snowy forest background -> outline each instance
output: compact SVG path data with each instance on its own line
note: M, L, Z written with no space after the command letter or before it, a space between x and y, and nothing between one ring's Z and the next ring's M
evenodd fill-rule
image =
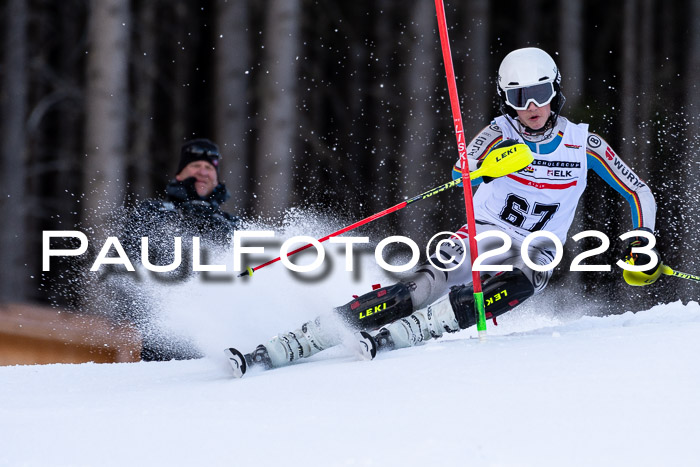
M222 179L234 196L223 208L234 214L277 219L290 207L334 214L350 223L449 180L457 153L432 0L375 0L346 2L326 0L208 1L164 0L9 0L0 4L0 111L0 220L0 302L38 302L71 305L72 293L55 295L56 288L69 292L73 284L65 270L41 273L41 231L68 230L101 223L113 208L162 193L177 164L181 142L194 137L210 137L223 148ZM539 46L553 55L563 73L564 114L572 120L588 122L650 186L658 201L657 232L662 260L673 268L696 274L700 273L698 204L700 91L700 0L548 1L446 0L446 11L467 139L497 115L494 80L499 62L513 48ZM573 293L610 311L639 310L660 302L698 300L697 285L669 277L641 290L624 286L617 266L609 273L567 273L569 260L585 246L570 241L551 288L566 288L571 293L554 295L565 304ZM382 236L404 234L423 245L435 231L456 229L465 222L462 194L455 190L375 222L371 227ZM593 174L571 235L587 229L602 230L613 240L631 227L628 204ZM613 264L616 258L613 249L598 259Z

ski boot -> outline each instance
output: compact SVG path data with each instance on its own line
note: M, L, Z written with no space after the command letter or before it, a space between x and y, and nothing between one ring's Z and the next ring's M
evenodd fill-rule
M356 348L356 353L364 360L370 360L374 359L377 353L378 347L376 340L368 332L364 331L360 331L354 334L358 344Z
M224 352L232 368L233 372L233 376L236 378L240 378L246 373L247 369L247 363L245 357L241 352L234 348L229 348L224 350Z
M229 348L224 351L233 369L234 377L241 378L249 368L258 366L264 369L269 369L273 367L267 348L263 345L258 345L258 347L251 353L243 355L241 352L234 348Z
M320 324L323 318L319 317L314 320L304 323L301 328L291 332L280 334L274 337L264 345L258 345L254 351L243 356L237 349L231 348L225 350L234 371L234 376L241 377L249 367L259 367L265 370L285 366L311 356L325 349L341 343L340 335L336 332L333 323L323 319L324 325ZM371 349L367 351L371 353Z

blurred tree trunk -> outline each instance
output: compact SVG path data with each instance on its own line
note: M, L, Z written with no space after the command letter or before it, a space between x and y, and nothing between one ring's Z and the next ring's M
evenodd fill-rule
M700 0L691 0L687 13L690 19L690 30L687 36L686 48L687 60L686 72L684 76L685 96L686 133L683 143L683 153L687 159L682 161L685 182L680 184L682 189L688 192L682 198L687 208L681 215L683 220L682 225L682 251L680 255L684 263L676 268L695 274L700 270L700 262L697 258L697 249L700 244L700 218L697 214L697 206L700 202L700 191L697 184L700 179L700 137L697 130L700 123L700 83L697 78L700 67L700 25L697 20L700 16ZM692 295L697 296L697 284L685 284L687 290L693 290Z
M467 27L466 38L466 56L463 74L465 79L463 105L462 109L465 137L467 141L474 137L476 133L489 123L494 116L492 106L492 97L494 93L494 86L491 81L495 74L491 65L490 54L490 45L489 4L488 0L470 0L466 3L466 7L463 17Z
M300 21L301 9L299 0L272 0L267 4L264 34L264 56L262 64L264 71L259 90L260 109L259 138L255 169L255 181L257 185L254 192L257 197L257 213L265 216L278 215L291 205L296 149L295 144L297 131L296 90L298 62L300 49Z
M622 42L621 40L622 55L621 80L621 129L622 143L619 148L624 160L636 151L636 115L638 111L637 104L637 90L638 59L636 51L638 29L637 28L636 0L624 0L623 9Z
M623 43L622 90L622 134L624 141L621 148L622 158L645 180L649 172L645 169L651 149L650 142L653 129L652 115L653 89L653 78L656 73L654 69L654 15L653 0L642 0L641 5L635 0L625 0L624 6Z
M643 179L648 179L651 165L648 157L652 148L650 142L653 125L651 114L653 95L653 78L657 71L653 69L654 59L654 23L653 0L625 0L623 5L622 50L621 84L622 94L621 111L623 139L619 153L623 160ZM651 304L648 296L639 295L637 291L627 291L617 288L611 294L614 302L622 306L639 309ZM620 204L618 217L621 221L618 232L609 232L609 236L618 235L631 228L628 206Z
M562 92L566 99L562 113L577 122L576 116L580 111L584 74L583 69L582 0L560 0L559 5L559 45L560 55L552 55L560 69L562 76ZM560 277L556 275L554 281L560 281L561 287L566 290L566 294L554 294L552 301L559 301L561 306L566 306L566 302L571 299L571 294L583 294L586 276L579 273L572 273L561 267ZM571 260L583 249L581 245L570 241L564 251L565 259L562 263L570 264ZM570 232L576 233L584 231L585 209L578 209L573 223Z
M338 119L338 123L341 127L341 137L347 138L347 146L346 153L340 162L345 181L341 192L346 193L346 198L350 193L357 206L357 213L365 216L371 214L373 206L361 187L366 183L366 179L360 167L367 167L374 162L366 143L370 140L373 130L366 125L366 109L371 99L369 95L362 91L368 87L369 75L370 48L366 46L363 35L359 34L350 36L353 41L351 45L353 52L349 58L349 65L352 72L348 78L345 88L345 96L336 98L331 94L333 102L342 100L346 110L346 118ZM336 107L341 108L339 102Z
M369 81L366 85L369 93L369 108L367 122L371 124L371 145L368 151L368 159L370 172L371 186L383 188L371 191L371 204L373 212L379 212L394 203L398 188L395 182L398 169L395 165L396 144L392 139L392 127L394 123L394 118L398 118L392 105L392 95L395 84L392 80L391 72L392 54L396 46L393 33L394 19L392 12L392 2L388 0L375 0L373 32L375 46L370 55L368 64L370 71ZM403 169L413 170L408 167Z
M35 224L31 227L34 234L33 245L41 245L41 231L46 228L74 228L80 221L80 206L75 204L75 199L83 190L82 170L85 158L84 139L85 111L84 107L85 53L87 39L85 33L85 15L88 5L74 1L55 2L56 11L42 19L44 32L41 38L32 33L30 44L55 43L58 48L57 52L42 46L44 59L61 79L51 80L44 91L43 104L34 104L28 126L28 137L34 147L41 147L37 155L46 168L34 173L32 184L37 190L30 188L32 194L44 199L45 210L30 209ZM55 281L53 291L61 290L66 300L62 305L69 306L79 305L73 299L79 295L81 285L74 274L63 274L52 265L52 276ZM34 255L35 270L41 270L41 259L38 255ZM62 220L61 225L51 225L51 216ZM32 93L37 91L32 83ZM62 18L59 23L54 15Z
M433 2L416 1L413 6L407 40L409 66L405 67L408 111L406 117L405 134L402 139L404 149L401 164L400 190L403 198L413 196L439 183L431 174L436 155L432 154L432 142L435 128L437 124L433 104L434 89L438 84L436 70L440 65L434 53L437 38L434 32L436 28L435 9ZM400 232L422 244L421 233L429 222L431 206L415 207L420 209L406 210L400 214L401 225ZM449 177L449 172L445 172L438 180Z
M519 1L518 6L519 11L515 20L512 24L516 32L518 45L513 48L530 47L538 47L538 32L545 28L537 27L542 24L541 17L542 8L541 0ZM503 56L510 51L505 51Z
M249 145L248 108L248 72L250 67L249 14L249 0L232 1L218 0L216 4L216 24L215 101L215 137L224 155L222 163L222 177L232 195L231 205L237 207L236 211L242 211L246 209L250 200L248 183L251 177L248 160Z
M122 203L126 184L126 169L128 84L128 68L130 29L130 16L129 3L121 0L91 0L88 21L88 36L89 46L87 59L85 144L84 187L86 198L82 214L84 223L93 226L103 225L111 208Z
M172 156L171 162L166 169L170 179L175 178L173 172L176 168L180 153L181 146L185 141L195 137L208 137L208 135L193 135L187 132L188 125L187 121L189 101L188 97L190 88L188 85L193 67L194 56L185 45L189 42L191 32L192 22L187 0L176 0L173 7L176 24L173 30L174 43L169 45L168 53L172 55L174 64L173 79L169 83L171 87L168 91L172 96L173 113L170 119L169 152Z
M581 102L581 98L584 91L583 86L584 75L583 71L582 4L582 0L562 0L559 2L560 34L559 40L561 55L555 58L562 74L562 91L566 98L566 105L569 111L576 112Z
M623 7L623 18L621 44L622 51L621 82L620 86L621 92L621 143L617 152L633 169L635 156L638 150L637 132L638 128L637 117L639 110L639 90L638 86L639 60L637 49L638 25L637 0L624 0ZM612 302L626 306L631 305L629 293L618 287L612 290L609 297ZM611 213L616 219L626 219L627 207L620 204L615 214ZM623 232L610 231L607 235L614 236Z
M637 121L636 117L638 112L638 77L639 67L637 49L638 25L637 0L624 0L622 7L622 24L618 41L622 59L619 69L620 77L620 96L619 135L616 135L620 142L616 152L629 164L634 167L632 160L637 151ZM605 225L610 229L605 233L612 238L622 233L620 225L625 225L625 220L628 215L628 206L617 203L607 207L605 218L611 218L617 221ZM608 290L608 301L624 307L639 305L631 304L630 293L625 289L617 287ZM605 285L598 283L601 279L595 278L595 291ZM614 145L614 140L608 142Z
M27 216L25 185L27 181L25 123L27 108L27 56L26 52L28 8L24 0L10 0L6 6L4 26L4 61L2 93L0 93L0 108L2 112L2 133L0 137L0 183L3 195L0 199L0 217L4 226L0 231L0 254L2 258L2 268L0 268L0 302L15 302L24 300L29 273L25 267L27 250L25 225Z
M638 175L644 179L649 179L649 171L645 169L649 164L649 158L654 148L651 143L654 126L652 119L652 109L655 96L654 87L654 78L656 74L654 55L655 30L654 11L654 0L642 0L637 38L639 45L639 70L638 74L639 84L639 119L638 134L639 141L634 160L629 161Z
M133 143L132 150L128 157L129 163L133 173L132 191L142 197L148 197L153 194L153 190L151 173L153 169L153 144L155 137L153 118L155 111L155 90L158 72L157 63L160 58L157 49L157 1L148 1L141 4L139 9L136 13L138 25L134 34L134 40L135 44L133 57L134 63L134 100Z

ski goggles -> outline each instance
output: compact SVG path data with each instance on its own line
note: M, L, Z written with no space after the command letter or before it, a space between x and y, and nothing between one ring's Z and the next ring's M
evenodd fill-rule
M553 83L547 82L531 86L505 90L506 101L508 105L517 110L526 110L531 102L540 107L550 103L556 94Z
M221 155L216 147L216 146L208 144L199 144L195 143L184 147L181 153L180 162L176 173L180 173L184 167L190 163L197 161L206 161L218 169L219 161L221 159Z
M201 159L219 160L221 158L221 154L216 150L212 148L207 147L195 146L191 146L186 149L186 153L190 154L196 158Z

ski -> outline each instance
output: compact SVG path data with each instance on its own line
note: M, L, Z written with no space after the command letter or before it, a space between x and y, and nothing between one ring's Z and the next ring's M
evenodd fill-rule
M250 367L259 367L265 370L273 369L266 347L260 344L252 354L244 354L233 347L223 350L232 368L234 378L242 378ZM359 358L363 360L370 360L374 359L377 353L378 347L376 340L366 331L359 331L354 334L355 339L350 347Z

